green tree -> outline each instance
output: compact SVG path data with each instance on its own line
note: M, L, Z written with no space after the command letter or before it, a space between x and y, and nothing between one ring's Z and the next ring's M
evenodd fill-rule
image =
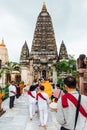
M68 62L69 66L70 70L69 68L69 73L72 73L73 75L73 72L77 71L76 68L76 59L75 61L74 56L69 55L69 61Z
M56 70L57 70L57 74L58 76L62 73L70 74L70 72L73 76L74 73L77 73L76 66L76 59L75 61L74 56L69 55L69 59L67 60L62 60L55 64Z
M14 70L20 71L20 65L16 62L7 62L4 64L3 71L6 75L6 81L7 79L6 83L7 82L12 79L11 78L12 71L16 71Z
M65 76L70 74L76 77L77 82L79 85L79 76L76 65L76 61L74 57L74 56L69 55L69 59L67 60L62 60L55 64L54 65L56 69L58 78L58 82L61 86L61 90L62 88L65 93L65 89L64 85L63 80Z
M61 61L56 64L56 68L58 76L62 73L64 72L67 73L68 67L68 61L62 60L64 61Z

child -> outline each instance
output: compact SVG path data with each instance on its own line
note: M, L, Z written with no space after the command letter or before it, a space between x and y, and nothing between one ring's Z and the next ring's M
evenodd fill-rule
M39 112L40 116L40 122L41 124L40 125L44 127L46 130L47 125L46 127L48 115L48 108L47 110L48 106L47 104L49 103L49 99L48 94L44 92L44 86L41 86L40 88L41 92L37 94L36 100L38 101Z
M34 115L35 115L36 101L36 93L35 88L37 88L33 85L31 85L28 91L28 95L29 103L29 111L30 115L30 119L31 121Z

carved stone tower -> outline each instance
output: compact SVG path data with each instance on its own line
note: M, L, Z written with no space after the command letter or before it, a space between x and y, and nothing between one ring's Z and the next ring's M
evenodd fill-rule
M34 36L33 38L31 51L30 56L31 57L33 58L33 71L34 79L37 78L42 78L40 77L52 79L55 83L54 79L58 78L57 77L55 69L53 66L53 64L57 62L58 58L57 49L56 43L55 36L52 23L51 17L47 10L45 3L43 3L43 6L41 11L37 19L36 27L35 29Z
M29 71L30 73L29 68L29 50L26 40L22 48L20 59L21 75L21 80L23 80L27 85L29 82Z
M29 50L26 40L22 48L20 59L20 64L23 65L29 65Z
M68 60L68 56L67 52L66 47L63 41L62 42L60 47L59 56L59 60L64 60L62 59L67 60Z

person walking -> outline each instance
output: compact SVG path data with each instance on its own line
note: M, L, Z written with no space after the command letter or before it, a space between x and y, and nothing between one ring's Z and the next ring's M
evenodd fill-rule
M47 125L48 111L48 105L50 101L49 98L48 94L45 92L44 91L44 86L40 86L40 88L41 92L37 94L36 100L38 101L38 105L40 117L40 126L42 126L46 129L47 129Z
M57 119L57 120L61 126L60 129L61 130L86 130L87 128L87 96L83 95L80 95L76 90L76 79L72 76L67 76L64 80L65 87L67 92L65 95L64 94L60 100L59 98L58 104Z
M64 95L64 93L60 88L60 84L56 84L56 88L53 92L51 98L52 101L53 99L56 103L58 100L58 99Z
M20 96L20 90L19 83L16 83L15 85L17 93L16 94L16 95L17 100Z
M29 108L30 120L32 120L34 115L35 115L36 105L36 89L35 91L36 87L33 85L31 85L28 91L28 96L29 104Z
M44 92L48 94L49 98L51 98L52 94L52 85L49 81L48 79L43 79L45 80L42 80L41 86L44 86Z
M12 81L10 82L9 91L9 96L10 100L9 103L9 107L11 110L14 106L14 102L16 94L16 88L14 84L14 81Z

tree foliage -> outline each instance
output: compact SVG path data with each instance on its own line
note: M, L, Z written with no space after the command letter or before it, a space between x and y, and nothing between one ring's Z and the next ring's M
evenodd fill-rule
M68 74L76 72L76 61L73 56L69 55L69 60L62 60L55 64L55 66L57 71L58 77L61 73L65 73Z

